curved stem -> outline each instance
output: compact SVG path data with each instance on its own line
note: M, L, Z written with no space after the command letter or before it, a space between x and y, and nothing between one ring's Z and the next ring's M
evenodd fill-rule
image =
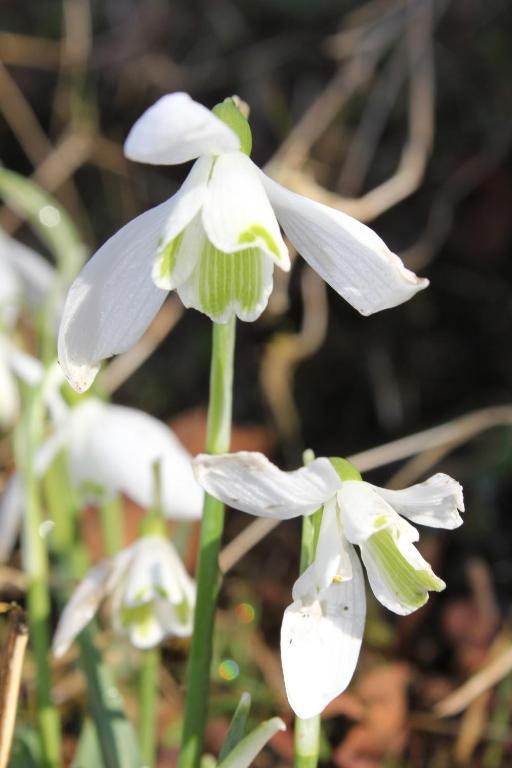
M205 495L200 539L197 578L197 594L192 641L188 669L188 682L179 768L198 768L200 761L206 724L214 622L220 579L218 559L224 522L224 505L209 495ZM213 324L212 355L211 359L210 388L206 449L210 453L222 453L228 451L230 446L234 350L235 344L235 318L232 318L227 324Z

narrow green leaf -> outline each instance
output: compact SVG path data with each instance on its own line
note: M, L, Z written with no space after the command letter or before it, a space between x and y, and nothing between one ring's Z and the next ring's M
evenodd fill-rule
M89 766L100 766L102 763L102 757L99 743L95 726L91 720L87 719L83 725L76 753L72 762L70 768L86 768Z
M251 705L251 697L248 692L244 692L241 697L234 714L225 740L219 755L219 763L222 763L243 738L245 734L247 722Z
M280 730L285 730L286 726L280 718L276 717L262 723L258 726L249 734L233 749L225 760L219 763L218 768L248 768L252 762L269 740Z
M115 684L110 669L104 664L92 640L91 625L80 634L79 641L81 652L81 664L87 680L87 695L91 714L95 725L103 761L104 768L139 768L143 765L137 740L133 727L124 714L122 698Z

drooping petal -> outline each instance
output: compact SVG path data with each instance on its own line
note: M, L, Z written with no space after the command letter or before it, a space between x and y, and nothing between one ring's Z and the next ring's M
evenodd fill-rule
M401 520L391 506L367 483L363 481L345 481L338 492L337 497L343 523L343 530L346 537L351 544L359 544L363 543L378 531L399 522L410 529L409 534L412 540L416 541L419 537L417 531L404 520Z
M71 385L78 391L84 391L91 385L99 369L100 361L129 348L140 338L160 308L167 294L155 285L151 276L152 265L162 230L172 206L172 199L144 213L128 223L105 243L87 263L69 290L63 311L58 342L59 361Z
M234 508L257 516L281 519L288 519L301 515L308 515L314 512L335 494L340 482L328 459L320 458L297 470L283 473L262 454L255 452L240 452L213 456L202 454L193 460L194 471L198 482L208 493Z
M339 294L364 316L378 311L396 306L410 299L414 294L428 285L428 280L419 278L404 266L399 257L392 253L374 231L346 214L292 192L262 174L263 183L280 223L289 239L312 268Z
M454 529L461 525L463 521L459 513L464 511L463 493L462 486L454 479L443 473L438 473L424 482L401 490L392 490L371 486L376 493L389 503L395 511L417 524L446 529Z
M203 494L192 473L191 458L171 430L155 418L138 410L122 406L103 403L91 398L72 409L71 415L71 430L69 450L70 469L76 485L93 483L111 493L122 492L147 509L155 503L155 493L153 465L160 462L161 486L161 501L164 514L175 519L196 519L201 516Z
M280 267L287 271L290 267L289 254L274 213L262 184L259 170L245 154L239 152L222 155L216 160L208 187L208 192L202 211L203 224L208 238L218 250L228 253L232 253L252 247L262 250Z
M25 498L22 479L18 473L13 473L9 478L6 484L2 495L0 499L0 563L4 563L9 559L11 555L21 528Z
M308 605L297 600L285 610L281 631L281 655L287 695L291 707L300 718L308 718L319 714L331 700L343 692L350 682L358 659L365 622L365 591L361 566L354 550L350 547L352 579L345 582L331 584L316 601Z
M157 165L180 164L204 155L214 156L226 152L237 151L240 147L239 137L227 125L204 106L192 100L186 93L178 92L163 96L137 120L130 131L124 146L124 153L131 160Z
M206 196L208 179L213 161L212 158L204 157L196 161L181 188L170 200L167 219L162 229L158 248L152 268L152 276L156 285L165 290L172 290L185 281L192 271L199 256L204 236L200 218L198 214Z
M427 603L430 591L442 591L446 585L440 578L436 576L428 562L422 557L408 534L408 529L398 523L395 525L377 532L364 543L360 545L362 558L366 568L370 585L377 599L388 609L400 615L407 615Z
M115 568L115 560L107 560L92 568L74 591L61 616L54 637L52 647L54 655L58 657L64 655L75 638L94 616L107 592L108 581Z
M253 248L230 254L217 250L208 240L203 239L199 259L189 279L178 287L178 294L186 307L194 308L209 316L212 321L219 323L227 322L233 315L244 321L253 321L258 318L265 308L273 286L273 262L263 251Z
M351 558L349 552L351 547L346 540L342 532L337 506L336 495L324 505L314 560L295 582L292 594L294 600L305 599L317 599L319 594L331 584L335 578L339 582L352 578Z

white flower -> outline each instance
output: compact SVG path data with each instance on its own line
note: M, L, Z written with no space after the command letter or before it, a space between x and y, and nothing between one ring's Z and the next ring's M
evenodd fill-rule
M365 594L362 570L353 545L358 546L373 592L385 607L403 616L427 602L429 590L441 591L446 585L433 572L414 545L418 540L418 532L405 518L423 525L452 529L463 523L458 512L463 510L462 487L446 474L437 474L420 484L398 491L382 489L362 481L354 467L344 460L320 458L293 472L282 472L261 454L243 452L218 456L200 455L194 462L197 479L208 493L235 508L254 515L283 519L310 514L323 507L315 560L298 579L293 588L293 603L285 610L281 634L281 651L286 690L291 706L300 717L306 718L317 714L350 683L357 661L365 623Z
M51 438L41 447L36 466L41 474L59 450L66 449L72 484L88 496L95 495L95 490L111 496L122 492L147 510L155 502L154 466L157 461L160 465L161 485L160 491L162 511L165 516L174 519L197 519L201 516L203 494L193 475L190 456L170 428L155 418L136 409L104 402L94 398L87 398L61 416L62 421Z
M109 559L92 568L75 590L60 618L53 642L53 651L56 656L63 655L76 637L96 613L102 601L109 596L112 600L112 620L115 631L129 635L131 643L141 649L153 647L169 636L188 636L192 633L193 612L195 600L195 583L188 575L173 545L159 534L141 537L136 543Z
M89 388L102 360L129 348L137 341L153 319L170 290L176 289L185 306L198 309L217 322L225 322L234 314L246 321L255 320L266 306L272 286L274 264L287 271L290 265L287 248L281 235L278 220L289 239L311 266L344 298L364 315L403 303L429 283L415 277L372 230L347 215L290 192L266 176L250 161L251 137L249 125L230 98L210 111L182 92L163 96L134 124L124 147L129 159L156 164L178 164L197 158L181 189L167 201L135 218L105 243L84 268L71 287L65 305L59 336L59 359L72 386L79 391Z
M39 361L18 349L8 338L0 333L0 430L7 430L13 426L20 412L20 397L18 383L18 378L30 386L35 386L40 380L42 373L42 367Z

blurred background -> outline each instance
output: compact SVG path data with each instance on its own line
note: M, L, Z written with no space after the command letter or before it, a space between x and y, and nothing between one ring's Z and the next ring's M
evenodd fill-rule
M257 323L238 325L233 448L263 451L286 469L298 467L305 447L320 455L353 456L372 482L401 488L442 470L464 484L467 514L462 530L422 534L423 552L449 587L406 620L393 617L369 597L369 616L361 660L351 688L326 710L322 752L325 762L341 768L479 766L490 768L512 765L510 610L512 579L512 426L510 332L512 317L512 117L511 64L512 14L508 0L369 0L259 0L144 0L2 0L0 43L0 157L4 167L33 178L67 208L90 252L131 218L175 193L187 168L138 166L123 159L122 144L134 120L162 94L183 89L208 107L235 93L250 105L255 161L285 186L347 212L370 224L411 269L430 279L430 287L404 306L364 319L329 289L297 257L290 275L279 274L269 308ZM257 530L250 550L238 536L252 521L232 511L227 519L225 565L208 748L217 750L241 690L252 692L256 719L278 714L291 721L282 683L278 648L280 621L298 571L300 527L292 521L268 532ZM168 422L193 454L203 448L208 387L210 323L196 311L185 312L172 295L136 352L112 363L102 380L117 402L142 408ZM173 765L179 728L183 649L170 644L166 651L168 671L161 706L162 765ZM44 247L15 211L5 205L0 211L0 227L40 251ZM291 730L276 737L257 765L291 765ZM392 442L419 433L409 444ZM441 432L422 432L446 423ZM194 544L187 553L193 569ZM68 729L72 740L72 702Z

